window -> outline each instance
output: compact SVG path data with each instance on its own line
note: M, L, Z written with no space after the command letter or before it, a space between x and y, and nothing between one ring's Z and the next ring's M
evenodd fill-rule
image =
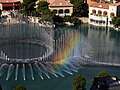
M103 14L106 15L107 15L107 11L104 11Z
M112 12L111 11L110 16L114 16L114 13Z
M98 14L101 15L102 13L102 11L100 10L98 10Z
M92 13L96 13L96 10L94 9L93 8Z
M53 10L54 13L57 14L57 10Z
M65 13L69 13L71 11L69 9L65 9Z
M109 21L110 24L112 24L112 21Z
M63 10L61 8L59 11L59 14L63 14Z

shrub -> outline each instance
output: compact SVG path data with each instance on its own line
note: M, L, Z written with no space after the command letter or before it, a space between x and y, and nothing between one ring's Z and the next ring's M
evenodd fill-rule
M108 72L104 71L102 71L98 73L96 77L106 77L110 76Z
M81 22L78 18L74 16L75 17L69 16L65 16L64 18L64 22L68 22L76 24L82 23Z
M27 90L23 85L19 85L17 86L12 90Z
M73 90L85 90L86 88L86 80L84 76L80 75L79 75L75 77L73 81Z

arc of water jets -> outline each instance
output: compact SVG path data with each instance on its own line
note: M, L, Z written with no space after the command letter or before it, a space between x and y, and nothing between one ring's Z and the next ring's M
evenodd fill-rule
M45 74L47 77L48 78L50 79L50 75L49 77L46 67L41 63L39 63L39 64L43 70L41 70L43 74Z
M2 64L0 68L0 78L5 72L6 70L7 72L8 64L4 63L6 64Z
M34 78L33 69L31 64L29 64L31 75L32 80L34 80Z
M65 31L65 35L64 33L58 40L54 40L54 39L50 37L48 33L46 33L46 31L41 30L42 34L44 33L45 36L47 36L40 41L43 42L43 45L47 45L45 46L48 47L52 47L47 49L47 50L43 56L43 57L36 58L38 59L35 61L31 59L26 59L24 60L25 62L21 62L22 61L23 60L19 60L18 61L17 64L9 64L5 64L1 65L0 70L0 75L1 77L4 72L3 71L2 73L3 69L8 69L7 73L7 77L6 80L8 80L13 72L14 68L15 68L15 76L15 80L18 80L18 76L20 65L21 64L22 64L22 70L23 80L26 80L26 67L28 66L30 70L32 80L35 80L34 75L34 71L38 74L41 79L45 79L43 77L44 74L48 79L52 78L49 76L49 73L55 76L56 77L58 77L59 74L61 77L65 77L63 73L64 72L68 74L73 75L73 72L78 72L79 66L80 65L76 62L78 62L77 57L74 57L74 53L70 58L72 59L66 63L62 65L60 64L56 64L54 63L54 59L58 59L56 58L60 55L58 54L64 52L65 48L66 45L70 45L72 43L71 41L75 39L72 37L71 37L72 40L69 39L70 35L68 34L72 33L72 35L73 36L74 36L73 34L77 34L76 33L75 31ZM9 59L6 54L2 51L1 52L0 57L6 58L8 61ZM34 38L33 41L30 41L34 43L39 43L39 41L38 40L34 42ZM64 59L66 57L64 57L65 55L64 54L62 58ZM50 49L52 48L55 51L53 51ZM42 41L47 40L46 42L44 42ZM50 54L48 53L51 51L52 51ZM48 40L47 39L47 38L51 38ZM22 63L19 64L19 61ZM42 39L42 36L38 36L41 37ZM13 65L16 65L16 69L15 66ZM12 63L12 60L9 61L11 61ZM76 36L75 38L77 38ZM67 58L69 58L68 56ZM49 44L51 45L48 45ZM59 49L60 48L62 49ZM13 62L14 60L15 61L14 59Z
M37 72L35 73L39 73L38 74L42 80L43 78L40 67L37 65L37 63L32 64L34 65L34 70Z
M8 80L11 75L12 74L14 69L14 65L12 64L10 64L8 70L6 80Z
M70 67L71 71L75 72L79 72L78 71L79 68L75 67L73 64L69 63L65 65L68 66L69 69Z
M15 76L15 80L19 79L18 78L18 74L19 64L16 65Z
M58 74L62 77L66 77L61 73L63 72L59 71L59 65L53 64L52 62L53 67L55 67L56 71L55 69L56 74Z
M65 65L62 70L63 71L71 75L73 75L73 74L69 68Z
M51 63L45 63L46 65L47 71L52 74L56 77L58 78L58 77L54 69L50 64Z
M25 64L23 64L22 67L23 79L24 80L26 80L25 71Z

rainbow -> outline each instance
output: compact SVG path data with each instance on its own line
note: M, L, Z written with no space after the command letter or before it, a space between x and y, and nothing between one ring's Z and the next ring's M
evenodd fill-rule
M74 57L73 53L76 51L73 51L78 49L76 49L77 47L77 46L80 42L80 33L79 33L75 31L68 31L70 32L66 34L68 35L63 35L62 39L62 40L59 40L63 42L60 43L58 39L58 44L56 44L61 46L57 46L60 48L57 48L56 52L57 52L54 56L54 64L58 64L59 65L59 69L58 67L54 67L57 68L59 70L72 60L70 57ZM63 39L64 37L65 39L63 41Z

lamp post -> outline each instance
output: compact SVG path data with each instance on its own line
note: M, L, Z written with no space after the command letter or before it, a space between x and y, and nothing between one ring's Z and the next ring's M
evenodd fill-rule
M15 4L13 2L13 12L15 9Z
M107 15L106 18L106 24L105 22L106 26L107 27L109 22L108 17Z

